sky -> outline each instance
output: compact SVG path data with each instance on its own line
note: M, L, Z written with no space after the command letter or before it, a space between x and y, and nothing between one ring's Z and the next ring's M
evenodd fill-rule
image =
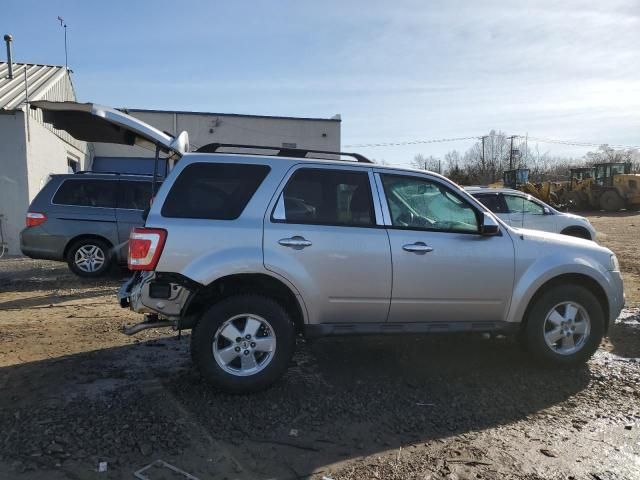
M639 0L577 1L486 1L482 0L362 1L146 1L3 0L0 12L0 33L12 33L15 61L64 65L64 36L57 17L62 16L68 26L69 62L78 99L119 107L329 118L338 113L342 115L342 147L394 164L406 164L417 154L441 156L452 148L464 152L475 140L386 147L351 147L355 145L480 136L495 128L509 135L640 146L640 4ZM539 151L553 155L579 157L592 148L539 142Z

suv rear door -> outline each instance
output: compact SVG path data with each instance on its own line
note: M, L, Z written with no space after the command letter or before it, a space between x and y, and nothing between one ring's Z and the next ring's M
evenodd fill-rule
M67 132L76 139L91 142L99 142L129 145L134 145L153 150L157 148L167 154L169 159L176 160L189 150L188 133L183 132L175 137L133 117L119 110L106 106L90 103L81 103L68 101L62 102L40 100L30 102L30 108L42 110L42 118L45 123L51 123L53 127Z
M387 233L378 222L381 218L378 200L372 193L372 169L304 164L295 167L289 172L266 213L264 225L264 262L266 268L286 278L297 287L305 301L311 324L360 323L381 323L387 320L391 288L391 257Z
M514 248L510 235L484 236L479 233L479 218L483 213L462 195L440 179L421 174L405 173L400 174L380 169L376 171L376 179L381 196L383 213L388 230L393 260L393 288L389 322L442 322L442 329L452 328L454 322L489 322L505 320L509 307L514 279Z

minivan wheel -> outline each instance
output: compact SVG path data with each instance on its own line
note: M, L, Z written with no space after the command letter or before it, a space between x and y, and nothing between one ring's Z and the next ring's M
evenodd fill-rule
M97 277L101 276L107 272L111 265L112 258L110 246L104 241L97 239L83 239L73 244L69 249L67 253L67 262L71 271L79 276L86 277Z
M249 393L267 388L280 378L286 370L294 350L295 340L295 331L294 326L284 309L275 301L259 295L238 295L222 300L209 309L198 322L193 330L191 338L192 357L201 374L210 383L224 391L232 393Z
M535 357L547 364L566 365L574 365L586 362L597 349L604 334L604 315L602 308L597 299L588 289L578 285L562 285L548 290L536 299L527 316L525 330L528 349Z

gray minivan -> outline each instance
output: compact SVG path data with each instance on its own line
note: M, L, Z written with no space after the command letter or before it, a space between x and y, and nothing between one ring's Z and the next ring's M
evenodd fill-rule
M50 180L38 194L30 205L26 221L27 227L21 231L20 242L22 253L32 258L66 261L73 273L84 277L97 277L107 272L114 263L127 264L127 248L130 229L144 225L143 213L150 205L152 185L151 176L89 172L73 174L52 175Z

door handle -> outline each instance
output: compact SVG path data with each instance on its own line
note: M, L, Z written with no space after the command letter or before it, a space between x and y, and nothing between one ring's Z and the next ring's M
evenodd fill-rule
M427 245L423 242L418 242L411 244L407 244L402 247L405 251L409 252L418 253L427 253L433 251L433 248Z
M279 240L278 243L283 246L291 247L295 249L300 249L311 246L313 243L300 236L294 236L290 238L284 238Z

